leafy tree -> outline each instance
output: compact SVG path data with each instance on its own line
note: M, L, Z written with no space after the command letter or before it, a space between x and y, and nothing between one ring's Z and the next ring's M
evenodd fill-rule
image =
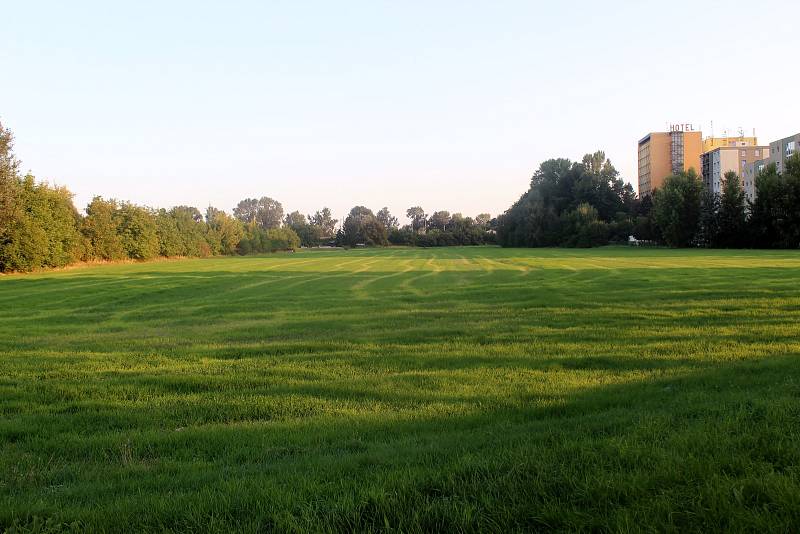
M273 252L289 250L294 250L300 246L300 238L291 228L286 227L267 229L262 228L256 222L252 222L245 228L245 235L238 244L238 253L245 254Z
M45 183L37 183L32 175L28 175L12 182L14 212L9 213L11 217L3 231L4 239L0 248L0 264L3 270L12 270L25 271L45 267L60 267L76 261L84 254L84 241L78 230L78 214L72 203L72 195L64 187L53 187Z
M259 210L259 200L254 198L247 198L239 202L233 211L234 216L243 223L248 224L246 223L256 222Z
M411 245L415 244L415 234L410 225L406 225L401 228L392 228L388 233L388 242L394 245Z
M268 197L263 197L259 199L248 198L241 201L233 211L235 217L244 223L255 222L264 229L276 228L280 227L284 212L281 203Z
M117 228L122 242L122 246L129 258L141 260L150 259L159 255L161 248L158 235L158 228L155 215L152 210L126 202L121 204L115 215L117 220Z
M755 200L750 207L751 214L749 223L753 246L768 248L800 248L800 154L796 154L787 160L784 174L779 174L774 164L770 164L756 177L755 184L756 193Z
M209 206L206 212L206 223L210 236L208 241L215 244L215 252L223 254L234 254L240 242L244 235L244 228L241 221L229 215L223 211Z
M599 219L599 215L597 209L587 203L582 203L575 209L561 215L562 220L561 229L563 236L561 240L562 245L573 247L589 247L602 245L607 243L609 231L608 225Z
M484 228L488 228L490 222L492 218L489 213L482 213L477 215L475 219L476 224Z
M204 257L210 255L212 251L206 238L207 232L203 216L198 208L186 206L177 206L168 211L168 216L175 221L181 246L180 255L196 257L197 256Z
M306 217L298 211L294 211L286 216L284 223L286 227L290 228L299 236L301 245L305 247L311 247L318 246L320 241L322 230L320 227L310 224L306 221Z
M380 210L379 210L376 216L379 221L383 224L386 229L390 231L394 229L398 228L399 224L398 219L392 215L387 207L384 207Z
M118 207L116 200L106 200L96 195L86 208L86 214L81 223L81 231L88 241L87 253L88 259L117 260L127 257L120 237L117 232L117 219L116 214Z
M13 222L19 215L19 208L18 199L20 184L18 172L19 164L13 153L13 134L0 123L0 262L2 261L2 249L10 244L11 237L10 233ZM0 272L5 267L0 263Z
M418 233L421 231L425 231L427 227L427 216L422 208L418 206L416 206L408 209L406 212L407 217L411 220L411 225L413 230Z
M318 211L312 216L307 217L312 225L320 229L321 237L331 237L335 235L336 231L336 225L338 220L332 218L330 208L325 207L320 211Z
M654 220L667 244L672 247L685 247L690 245L696 237L700 217L701 199L703 186L694 169L690 169L688 173L673 175L666 178L662 187L654 192L653 199L653 214Z
M698 224L698 233L695 240L699 246L712 247L717 245L719 238L720 225L719 214L719 196L709 189L704 188L701 198L700 214Z
M428 222L428 226L432 229L436 229L444 231L446 230L451 220L450 212L446 211L436 211L429 217Z
M742 247L746 244L747 219L746 198L739 177L733 172L727 172L724 177L722 193L719 203L718 231L715 246L730 248Z
M384 246L388 244L387 231L386 227L378 220L371 210L363 206L357 206L352 208L345 220L343 226L343 243L352 246L359 244L364 244L374 246Z
M171 257L184 256L188 255L186 249L177 221L166 209L159 209L155 214L156 234L158 238L159 248L159 255L166 257Z

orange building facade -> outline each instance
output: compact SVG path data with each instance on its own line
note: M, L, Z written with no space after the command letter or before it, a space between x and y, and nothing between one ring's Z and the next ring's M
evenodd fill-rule
M640 197L649 195L663 184L665 178L670 175L688 171L693 168L699 175L701 168L701 155L703 151L702 131L693 131L689 125L678 125L669 132L651 132L638 142L638 189Z

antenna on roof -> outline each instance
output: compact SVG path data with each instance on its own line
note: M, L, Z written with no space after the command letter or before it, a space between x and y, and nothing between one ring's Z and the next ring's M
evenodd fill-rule
M714 135L714 130L713 119L711 122L711 136L713 139Z

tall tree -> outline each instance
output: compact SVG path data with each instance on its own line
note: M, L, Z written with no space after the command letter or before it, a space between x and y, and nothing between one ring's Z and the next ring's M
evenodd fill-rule
M709 247L717 246L719 238L719 229L720 225L719 216L719 196L711 190L704 187L701 199L700 214L698 224L698 233L696 237L697 244L702 246ZM648 195L647 199L651 198Z
M332 218L330 208L324 207L323 209L308 217L310 223L320 229L322 237L334 237L336 230L336 225L338 220Z
M408 209L406 212L407 217L411 220L412 229L416 232L424 231L427 226L427 218L426 214L422 208L418 206L416 206Z
M284 222L285 226L292 229L298 236L300 240L300 244L304 247L311 247L318 246L320 241L322 231L320 227L308 223L305 216L298 211L294 211L286 215Z
M125 258L126 254L117 231L117 219L116 214L118 207L116 200L105 200L99 196L95 196L86 208L86 216L82 219L81 231L88 241L88 253L93 259L114 260Z
M13 222L18 216L17 212L19 208L18 199L20 184L18 172L19 164L13 153L13 134L0 123L0 271L5 270L2 261L2 249L10 244L11 228Z
M236 208L234 208L234 216L244 223L254 222L264 229L279 228L283 218L283 208L280 202L268 197L263 197L259 199L250 198L240 201Z
M724 176L722 191L719 206L719 224L716 245L732 249L746 245L747 218L746 197L739 178L735 172L727 172Z
M218 253L225 254L234 254L240 241L244 235L244 226L239 220L216 208L209 206L206 212L206 224L214 242L218 244Z
M379 221L372 211L363 206L356 206L350 211L343 224L343 236L345 244L352 246L360 244L383 246L388 245L388 236L386 227Z
M383 207L376 215L377 219L382 223L387 230L392 230L398 228L399 224L398 219L392 215L387 207Z
M116 213L118 231L124 248L129 258L142 260L150 259L160 254L160 244L158 236L158 228L155 215L152 210L126 202L120 205Z
M428 219L428 226L432 229L436 229L444 231L447 229L451 221L451 217L449 211L435 211Z
M691 245L696 236L700 217L701 199L703 186L694 169L690 169L688 173L670 176L666 178L662 187L656 190L653 196L653 213L654 219L666 243L672 247L685 247Z

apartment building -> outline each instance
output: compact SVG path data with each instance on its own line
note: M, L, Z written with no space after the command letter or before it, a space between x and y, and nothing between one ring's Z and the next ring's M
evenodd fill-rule
M770 152L770 147L757 145L753 146L742 145L738 146L723 146L702 154L701 159L702 176L706 189L721 195L724 176L727 172L735 172L742 180L742 184L746 197L752 201L755 197L755 188L754 179L748 178L746 173L748 166L764 158Z
M769 152L769 163L775 163L779 173L785 171L785 161L800 149L800 133L799 133L792 136L770 143Z
M753 188L753 199L754 195L755 178L770 164L775 164L778 172L783 172L786 164L786 160L799 151L800 151L800 133L771 143L763 155L763 159L756 160L746 166L743 171L742 176L743 183L748 184Z

